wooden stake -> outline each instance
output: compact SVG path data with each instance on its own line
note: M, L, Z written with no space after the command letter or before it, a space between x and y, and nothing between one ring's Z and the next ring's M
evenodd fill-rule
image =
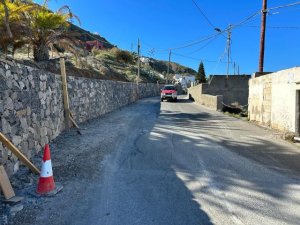
M74 118L71 112L69 113L70 119L72 123L77 129L77 133L81 135L80 127L79 127Z
M61 76L62 76L63 94L64 105L65 121L66 129L69 129L70 127L70 120L69 111L70 113L69 106L69 100L67 86L66 70L65 65L65 60L64 58L60 58Z
M1 164L0 169L0 186L3 192L5 199L9 199L15 196L15 194L8 177L6 172L3 166Z
M19 160L25 164L32 172L36 174L40 174L40 172L38 168L34 166L34 164L30 162L24 154L15 146L0 132L0 140L13 154L17 156Z

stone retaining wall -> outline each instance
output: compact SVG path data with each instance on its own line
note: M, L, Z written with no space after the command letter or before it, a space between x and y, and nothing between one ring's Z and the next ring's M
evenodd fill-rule
M0 62L0 130L29 158L40 151L44 145L54 139L65 129L64 118L61 76L1 59ZM67 77L70 103L70 108L77 122L82 122L103 115L116 109L134 102L138 99L148 97L159 95L160 91L160 87L156 84L140 84L137 92L137 85L133 83L100 80L76 77ZM9 175L17 171L19 167L19 162L15 156L9 151L3 147L0 142L0 164L4 165Z

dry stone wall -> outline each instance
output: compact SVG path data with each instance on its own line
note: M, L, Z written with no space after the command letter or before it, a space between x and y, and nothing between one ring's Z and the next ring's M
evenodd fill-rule
M65 129L62 90L61 76L1 59L0 62L0 131L3 133L29 158L40 151L44 145L54 139ZM116 109L134 102L138 99L148 97L159 95L160 86L153 84L140 84L138 89L136 84L123 82L111 81L107 81L69 76L67 79L70 103L70 108L75 117L76 121L81 122L103 115ZM19 166L19 160L0 144L0 164L4 165L8 173L12 174L18 170Z

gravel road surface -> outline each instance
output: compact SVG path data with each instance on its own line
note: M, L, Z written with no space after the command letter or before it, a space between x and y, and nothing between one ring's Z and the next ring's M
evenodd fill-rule
M64 184L64 191L53 198L27 198L27 205L11 222L11 224L62 224L129 225L183 225L218 224L222 225L263 224L269 225L300 224L300 150L294 145L279 139L276 133L237 119L207 109L182 97L176 102L160 102L160 98L149 98L98 119L82 125L82 136L78 136L75 131L66 132L52 143L54 171L55 179Z

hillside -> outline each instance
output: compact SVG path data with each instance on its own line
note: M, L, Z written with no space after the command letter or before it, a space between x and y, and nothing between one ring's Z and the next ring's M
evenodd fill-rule
M50 61L34 62L32 49L26 47L16 50L16 51L13 57L12 54L8 55L19 61L20 63L44 69L54 73L60 73L59 60L60 57L65 57L67 62L66 67L68 75L79 76L108 80L116 80L128 82L132 82L137 81L138 59L136 53L132 53L118 48L103 37L98 34L92 33L73 24L70 24L70 29L73 33L76 32L76 39L78 40L77 53L76 57L69 52L65 51L62 47L54 45L54 47L50 52ZM171 80L174 74L196 74L196 72L192 69L173 62L170 64L169 77L166 78L168 67L168 62L151 58L147 58L146 62L141 63L139 82L158 82L163 83L167 80ZM85 47L87 41L97 41L103 45L103 49L93 49L89 52Z

